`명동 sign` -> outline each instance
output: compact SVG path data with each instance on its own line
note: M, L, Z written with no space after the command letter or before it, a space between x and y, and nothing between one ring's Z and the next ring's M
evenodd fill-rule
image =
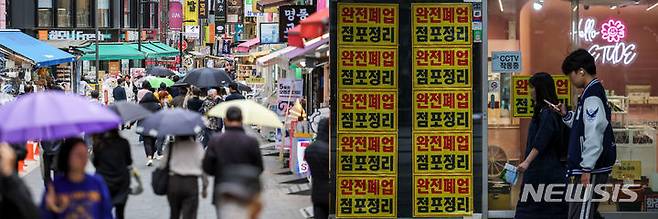
M522 67L521 56L521 51L493 51L492 54L492 72L503 73L508 73L521 72Z

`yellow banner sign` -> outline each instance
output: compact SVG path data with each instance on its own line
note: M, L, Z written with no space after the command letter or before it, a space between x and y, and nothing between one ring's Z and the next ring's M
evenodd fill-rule
M414 91L413 122L413 131L448 131L471 130L472 126L472 91L469 89L445 89L441 90L418 90Z
M523 117L528 118L533 116L535 103L531 95L529 80L531 76L527 75L521 76L512 76L512 99L511 108L513 117ZM555 83L555 86L559 102L571 106L571 86L568 77L563 75L552 75Z
M338 48L338 89L345 89L360 88L371 89L393 89L397 88L398 51L396 47L341 47Z
M472 85L472 67L471 69L472 57L471 48L467 47L455 48L450 47L446 48L436 47L415 47L413 50L413 88L470 88Z
M399 15L398 4L374 4L352 3L338 3L337 20L338 45L350 44L355 45L384 46L392 46L398 44L398 25Z
M343 176L337 176L337 187L336 218L385 218L396 217L397 203L397 181L396 176L351 176L347 177Z
M337 170L338 174L391 174L395 175L397 171L397 142L398 140L396 131L389 133L358 133L360 134L352 133L348 134L344 133L338 133L337 142L337 159L338 165Z
M199 16L198 13L199 11L198 0L183 0L183 6L184 20L189 21L190 21L188 25L197 25Z
M338 132L361 131L397 131L397 90L383 91L361 90L340 90L338 93L339 100L338 105Z
M473 211L473 205L472 188L473 184L471 176L452 176L430 175L414 175L414 208L413 217L443 217L466 216L472 215Z
M471 3L446 4L426 3L414 3L412 6L412 28L413 45L416 46L423 44L428 45L470 45L472 42L471 32L472 14Z
M248 77L250 78L246 78L246 83L251 84L263 84L265 83L265 79L261 77Z
M471 173L472 169L472 140L470 132L432 132L422 133L415 132L413 135L414 174L436 174L459 173Z
M642 168L641 161L639 160L621 160L619 164L613 166L612 172L611 174L612 178L620 180L641 180L642 172Z

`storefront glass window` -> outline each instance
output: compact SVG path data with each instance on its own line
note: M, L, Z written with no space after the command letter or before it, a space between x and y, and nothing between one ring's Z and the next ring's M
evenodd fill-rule
M97 18L97 23L99 27L109 27L110 23L110 11L109 7L110 3L110 0L96 0L98 1Z
M71 27L71 5L71 0L58 0L57 3L57 26L60 27Z
M91 27L90 17L91 13L90 14L91 4L92 0L77 0L76 9L76 18L77 26L80 27Z
M53 12L53 7L52 0L39 0L38 3L38 26L41 27L51 27L53 23L53 16L52 18Z
M635 1L613 0L609 1L579 0L562 1L488 0L488 48L489 52L488 133L488 162L489 168L488 199L490 211L497 211L506 217L513 217L520 195L522 178L513 186L505 182L499 177L504 165L508 163L516 166L525 159L528 130L530 126L530 118L521 116L531 108L532 102L519 101L518 95L524 84L517 81L523 76L528 77L537 72L547 72L555 78L563 77L561 66L563 60L570 52L578 48L586 49L596 58L597 76L605 88L612 112L612 122L616 140L617 161L608 180L611 184L633 184L642 186L630 188L638 194L636 201L622 202L615 200L600 203L599 212L608 212L648 212L658 210L658 175L656 161L656 127L658 123L658 77L654 76L658 69L658 62L654 61L658 54L658 7L652 8L655 1ZM500 63L493 59L493 51L518 51L521 55L521 71L511 73L500 73L491 70ZM571 88L571 100L575 101L582 90ZM628 196L620 195L618 199L624 199ZM572 22L576 26L572 32Z

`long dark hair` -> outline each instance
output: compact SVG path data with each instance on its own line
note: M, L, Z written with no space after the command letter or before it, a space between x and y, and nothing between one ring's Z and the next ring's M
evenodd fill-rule
M57 171L65 175L67 175L69 170L69 163L68 163L71 152L74 146L80 143L87 145L83 139L79 138L66 138L68 139L64 140L61 146L57 159Z
M558 100L555 88L554 80L550 74L544 72L540 72L534 74L529 80L530 85L534 88L536 96L534 107L533 119L538 119L540 114L541 110L549 106L543 101L546 100L553 104L557 104Z

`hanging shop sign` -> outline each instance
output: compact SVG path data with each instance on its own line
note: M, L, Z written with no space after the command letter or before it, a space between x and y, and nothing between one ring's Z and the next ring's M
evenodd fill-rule
M442 44L443 45L470 45L472 41L471 36L472 28L471 30L472 15L471 4L448 4L426 3L414 3L412 6L412 30L414 33L413 42L413 46Z
M226 22L226 0L215 0L215 22L218 23L222 22Z
M414 175L413 192L414 207L413 214L414 217L450 217L471 215L473 210L473 186L472 177L468 175L449 176L443 175Z
M374 91L372 90L340 90L338 94L339 99L338 110L338 131L344 131L348 132L353 131L397 131L397 91L391 90Z
M260 23L260 27L259 29L260 33L259 36L260 40L260 44L274 44L279 43L279 36L280 38L279 29L279 24L277 23Z
M413 161L415 174L440 174L463 173L471 173L472 169L472 141L470 132L413 132Z
M243 20L243 0L226 0L227 18L227 22L230 23L241 23Z
M302 20L309 16L315 12L315 7L308 5L288 5L284 6L279 6L279 39L283 42L288 42L288 31L298 24Z
M471 130L472 126L472 93L470 89L446 89L438 90L414 90L414 100L415 102L413 110L413 125L414 131L446 131Z
M339 174L395 174L397 171L397 133L338 133L338 147L337 156L338 168L337 170Z
M625 40L628 35L628 30L625 23L620 19L612 18L604 20L599 26L595 18L589 17L590 18L580 19L578 25L578 36L585 44L589 44L589 48L588 50L594 57L597 63L604 64L610 64L615 65L619 64L628 65L633 63L637 58L637 45L633 42L626 42Z
M204 19L208 17L208 13L207 6L208 8L207 1L205 0L198 0L198 10L199 18Z
M191 22L184 24L187 25L196 25L198 24L199 16L199 12L198 8L199 8L198 0L184 0L183 3L183 8L184 16L185 20L190 21L192 21Z
M395 217L397 208L395 204L397 201L397 178L394 176L337 176L337 185L336 218L388 218Z
M397 75L398 66L397 59L398 55L398 51L397 47L366 47L346 46L338 48L338 89L345 89L359 88L368 89L377 89L384 88L397 89L398 73Z
M413 88L466 88L472 86L472 67L471 69L472 56L471 47L414 47L412 52L413 56Z
M168 16L169 20L169 27L173 30L181 30L182 26L183 16L182 6L181 2L170 1L169 6L169 12Z
M530 75L519 76L521 75L512 76L512 101L511 105L513 117L528 118L533 116L535 103L531 95L529 83ZM556 93L557 93L559 102L565 104L569 107L571 104L571 86L568 77L564 75L552 75L555 83Z
M351 44L356 45L391 46L398 44L398 4L339 4L338 9L339 19L337 20L338 44L342 44L347 45Z
M520 51L493 51L492 54L492 72L501 73L510 73L521 72L522 68L521 53Z

